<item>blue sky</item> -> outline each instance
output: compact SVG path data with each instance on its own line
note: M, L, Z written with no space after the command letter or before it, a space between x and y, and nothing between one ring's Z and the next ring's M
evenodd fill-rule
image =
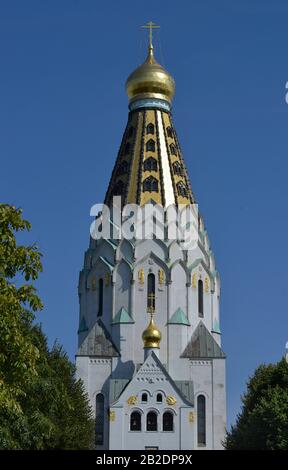
M284 0L237 0L153 1L138 2L132 1L52 0L48 1L0 1L0 200L23 207L25 216L34 224L28 240L37 242L43 254L44 271L37 285L46 308L38 316L51 342L57 337L73 359L75 353L78 318L77 280L89 239L90 207L103 199L127 119L127 99L124 88L126 77L146 56L146 35L139 27L151 19L162 26L155 40L156 57L175 76L176 86L173 115L195 194L206 223L222 282L221 319L224 349L227 354L228 406L229 423L234 421L248 377L259 363L276 361L281 358L288 335L287 243L288 235L287 204L288 138L287 134L288 106L285 101L285 84L288 80L287 45L288 2Z

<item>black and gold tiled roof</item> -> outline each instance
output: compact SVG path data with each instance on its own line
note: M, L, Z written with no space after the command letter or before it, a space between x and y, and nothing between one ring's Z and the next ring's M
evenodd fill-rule
M122 197L122 204L135 203L142 206L151 200L166 207L172 204L187 204L195 202L188 175L182 156L175 130L173 125L171 113L157 108L153 109L141 108L130 112L120 149L105 198L105 203L110 206L114 194Z

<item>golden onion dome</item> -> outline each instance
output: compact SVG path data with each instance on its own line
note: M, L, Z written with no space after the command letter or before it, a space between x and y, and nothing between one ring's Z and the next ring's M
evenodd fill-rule
M175 83L173 77L154 59L153 46L151 43L148 49L148 55L144 63L133 72L131 73L126 82L126 91L131 104L132 101L152 98L166 101L171 105L175 90Z
M150 322L148 326L144 331L142 335L142 339L144 343L144 348L160 348L161 334L160 330L159 330L154 321L153 316L151 316Z

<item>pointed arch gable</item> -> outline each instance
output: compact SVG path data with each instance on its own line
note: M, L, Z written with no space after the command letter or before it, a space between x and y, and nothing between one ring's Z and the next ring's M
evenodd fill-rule
M155 263L158 266L163 269L165 273L166 279L168 279L169 273L169 269L166 263L162 260L156 255L152 252L148 253L142 258L137 261L134 266L133 276L133 280L136 281L137 279L138 270L139 266L143 265L148 259L152 259Z

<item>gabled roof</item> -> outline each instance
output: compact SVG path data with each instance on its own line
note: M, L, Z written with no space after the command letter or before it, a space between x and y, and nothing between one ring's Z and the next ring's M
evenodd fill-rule
M82 318L79 325L78 332L77 332L78 334L84 332L88 331L88 328L86 322L85 317L82 317Z
M202 321L200 321L190 340L181 356L183 358L202 358L200 359L209 358L224 358L226 357L224 353Z
M133 382L140 380L152 374L153 381L154 380L162 375L167 380L177 396L188 406L194 406L193 401L193 383L190 381L178 381L177 383L172 379L159 359L153 350L148 356L137 372L128 384L124 379L120 379L117 385L117 393L113 392L112 393L115 397L115 404L120 398L124 391L128 390L130 386L133 388ZM116 385L112 382L113 387ZM120 387L122 389L120 392Z
M109 394L109 402L112 403L116 401L120 396L127 385L130 381L129 379L110 379Z
M110 335L100 318L95 324L86 337L80 347L78 351L77 356L85 356L108 357L118 357L120 356L119 352L114 344Z
M181 308L178 308L174 313L170 319L168 320L167 324L176 324L190 326L190 324L186 316Z

